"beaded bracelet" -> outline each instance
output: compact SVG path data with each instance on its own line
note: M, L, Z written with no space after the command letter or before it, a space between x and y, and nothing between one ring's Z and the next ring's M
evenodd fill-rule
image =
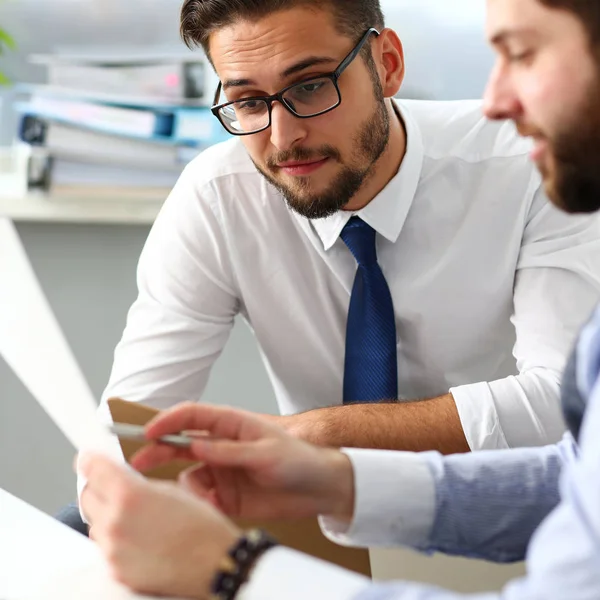
M243 535L229 552L220 569L215 576L211 586L212 600L234 600L243 584L247 581L252 568L263 553L277 545L277 542L262 530L250 530Z

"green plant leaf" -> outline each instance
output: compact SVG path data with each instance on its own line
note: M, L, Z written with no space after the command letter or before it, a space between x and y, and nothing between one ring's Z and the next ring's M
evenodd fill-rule
M0 72L0 86L4 85L8 85L11 83L10 79Z
M16 44L14 39L6 32L1 29L0 30L0 46L3 45L10 49L14 49L16 48Z

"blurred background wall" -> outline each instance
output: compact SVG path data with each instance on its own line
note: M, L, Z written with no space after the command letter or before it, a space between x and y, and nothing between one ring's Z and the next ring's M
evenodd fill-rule
M149 227L72 224L18 223L18 228L36 272L96 396L100 396L108 377L114 348L124 326L127 309L135 297L135 266ZM10 32L18 44L18 50L0 57L0 69L17 82L43 82L45 69L29 64L27 55L62 49L118 48L126 44L141 50L184 49L178 37L178 16L181 0L0 0L0 26ZM477 0L383 0L388 23L400 33L405 46L407 78L400 96L411 98L448 99L480 97L493 56L484 43L483 29L485 2ZM0 362L0 486L51 514L75 497L75 479L71 467L74 451L4 363ZM205 400L243 406L259 411L276 412L275 401L251 334L243 323L238 323L228 346L213 373ZM438 572L437 581L464 590L497 588L507 576L506 570L480 566L464 565L459 561L418 561L408 553L377 553L375 573L383 577L400 576L429 580ZM0 146L12 143L16 126L16 115L11 111L12 91L0 87Z
M150 50L184 48L178 37L178 16L181 0L0 0L0 23L17 39L18 51L0 58L2 69L15 81L42 82L45 74L43 67L28 64L28 54L67 48L116 48L127 45ZM484 40L485 1L477 0L383 0L382 5L390 26L399 31L405 47L407 74L401 96L408 98L457 99L480 97L492 58ZM0 123L0 143L7 143L15 130L6 102Z

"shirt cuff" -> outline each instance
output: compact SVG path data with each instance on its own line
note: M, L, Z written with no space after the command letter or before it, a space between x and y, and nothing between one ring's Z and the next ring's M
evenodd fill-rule
M349 600L354 598L370 584L370 580L365 577L331 564L290 549L282 547L277 547L265 553L259 560L254 568L249 582L244 585L237 596L237 600L303 600L307 598L327 598L327 600Z
M355 502L354 517L351 523L342 523L328 517L319 517L322 532L331 540L339 545L360 547L400 545L418 547L425 545L433 526L435 515L435 482L428 463L417 453L356 449L342 450L352 461L355 479Z
M478 383L449 389L454 398L464 433L470 448L473 451L497 449L505 449L509 447L502 430L489 383Z

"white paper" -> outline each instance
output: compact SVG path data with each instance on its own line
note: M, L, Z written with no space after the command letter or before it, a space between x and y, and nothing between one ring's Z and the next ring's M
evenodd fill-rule
M28 593L15 596L15 600L156 600L156 597L136 594L117 582L111 576L108 568L101 560L85 568L75 569L63 569L62 575L55 575L43 581Z
M38 589L41 584L60 573L66 573L70 570L85 568L89 565L102 563L102 556L97 545L75 531L1 489L0 491L0 598L11 600Z
M47 515L0 489L0 598L19 600L142 600L149 597L135 594L113 580L98 546L88 539Z
M13 223L7 219L0 219L0 354L73 445L79 450L94 450L120 460L119 446L97 417L95 400L57 322L32 268Z

